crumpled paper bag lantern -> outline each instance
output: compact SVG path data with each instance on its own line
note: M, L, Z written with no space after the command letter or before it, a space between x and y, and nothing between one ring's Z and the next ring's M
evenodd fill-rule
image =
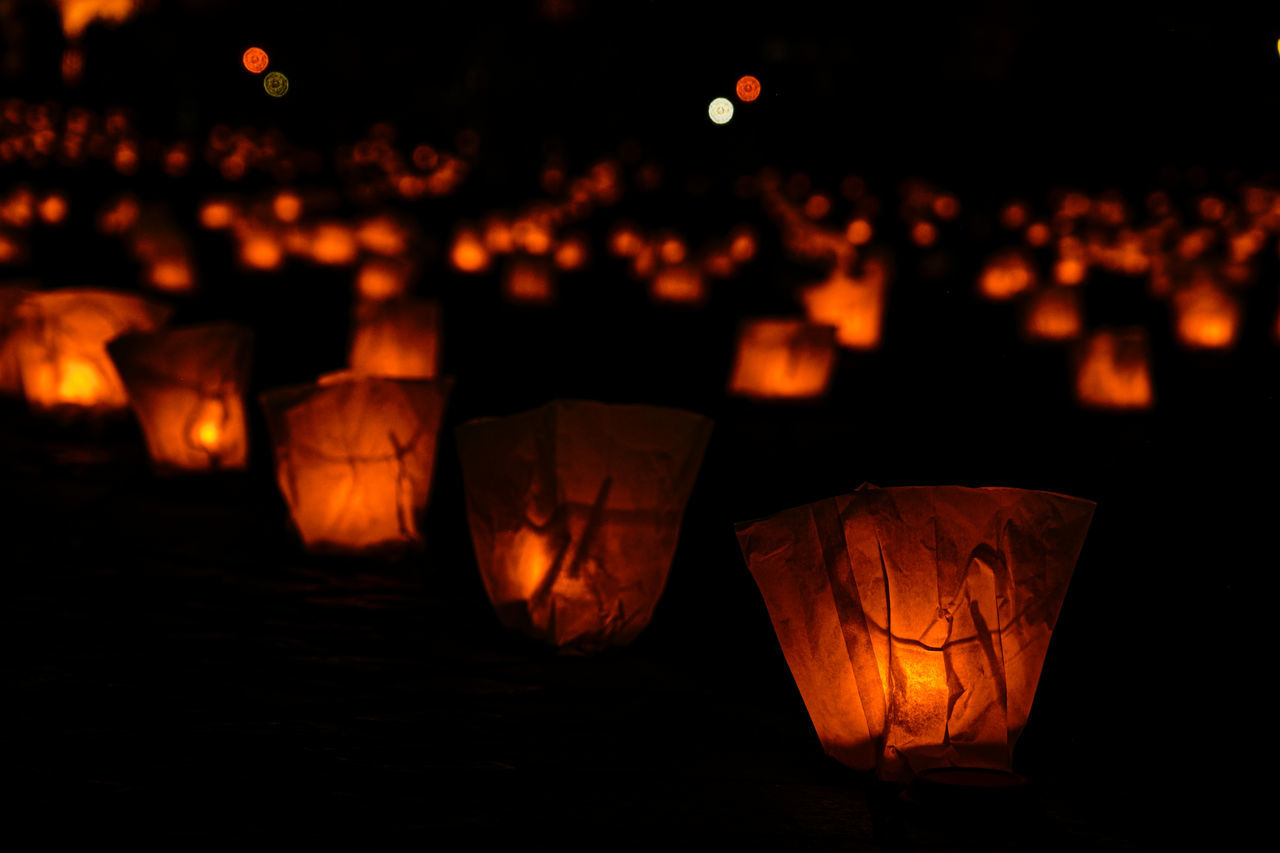
M557 401L512 417L472 421L458 428L456 435L467 499L469 523L480 572L490 599L504 625L563 648L585 652L630 642L648 622L663 589L676 546L683 509L691 491L713 423L705 417L676 409L579 401Z
M128 404L125 388L106 350L106 342L128 331L154 331L166 322L170 313L168 308L134 295L94 289L69 289L29 294L17 308L22 327L16 334L16 350L25 396L35 409L50 409L65 406L99 410L122 409Z
M17 355L17 338L16 333L21 327L17 308L30 292L21 286L0 286L0 393L9 394L20 394L22 389L20 365Z
M130 404L140 422L153 462L162 469L199 470L243 468L246 463L248 445L243 393L248 380L252 335L249 329L227 323L125 335L110 342L107 349L127 389Z
M766 399L800 399L820 396L826 391L835 359L835 328L828 326L812 325L801 319L751 319L743 323L739 333L736 359L729 385L730 392L737 395Z
M349 367L356 373L396 378L432 378L437 375L440 343L440 314L438 305L431 301L403 299L383 302L363 302L357 306L354 333L349 355Z
M1093 502L1056 494L1007 488L942 487L863 488L855 493L787 510L767 519L736 525L741 549L765 601L783 652L826 753L845 764L898 782L934 768L961 767L1010 771L1013 746L1025 725L1051 635L1094 509Z
M356 551L421 542L417 517L427 506L438 435L451 380L410 380L338 376L311 385L273 390L261 395L276 460L277 480L303 542L313 550Z
M857 349L876 349L881 341L881 327L888 277L887 266L880 260L872 256L866 260L861 277L851 276L842 266L837 265L828 280L804 289L801 295L809 319L812 323L837 327L836 339L839 346Z

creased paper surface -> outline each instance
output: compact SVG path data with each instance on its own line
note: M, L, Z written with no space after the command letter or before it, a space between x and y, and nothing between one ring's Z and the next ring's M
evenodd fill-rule
M275 453L278 482L303 541L311 548L357 550L421 540L416 518L427 506L440 424L451 380L341 379L268 392L262 398Z
M928 768L952 766L1010 769L1012 748L1026 722L1051 634L1094 509L1092 502L1050 493L1001 488L942 487L868 488L736 526L745 560L762 593L785 656L825 750L846 765L902 780Z
M457 428L457 440L467 497L468 517L480 571L490 598L504 624L561 647L581 651L629 642L648 622L664 586L676 544L682 514L711 431L710 419L680 410L643 406L619 406L583 401L557 401L535 410L506 418L474 421Z

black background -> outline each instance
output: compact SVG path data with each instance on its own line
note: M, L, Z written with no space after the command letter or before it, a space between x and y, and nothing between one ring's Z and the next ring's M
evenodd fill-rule
M470 177L454 197L395 206L417 224L418 292L444 304L444 372L455 377L421 551L390 562L305 556L274 485L264 424L255 412L252 468L242 474L156 479L132 422L52 424L7 401L0 416L6 694L6 770L24 796L8 803L16 822L56 835L409 839L424 844L453 832L614 843L678 831L868 849L978 845L963 830L898 819L875 786L824 758L733 537L730 523L853 489L860 483L1004 485L1060 491L1099 502L1014 765L1035 784L1034 821L1010 821L1007 849L1145 849L1165 832L1229 834L1249 815L1271 750L1263 692L1271 677L1280 351L1272 338L1280 276L1273 237L1246 300L1243 336L1229 353L1190 352L1176 347L1166 304L1147 298L1144 282L1093 272L1085 289L1088 325L1145 324L1151 336L1157 407L1137 414L1083 411L1072 403L1068 351L1020 341L1016 308L977 301L972 286L983 259L1004 244L994 213L1014 195L1043 207L1054 188L1121 189L1135 205L1156 187L1188 204L1203 187L1230 194L1244 177L1275 181L1280 19L1234 4L866 4L574 3L571 18L550 21L537 3L400 4L173 2L85 35L85 82L63 88L57 18L42 5L20 2L22 63L4 78L2 94L101 108L124 105L148 137L202 139L213 124L282 129L294 142L326 153L388 119L406 148L423 141L450 150L463 127L481 140ZM633 647L595 659L560 658L501 631L475 573L451 428L473 417L519 412L558 396L682 406L717 420L665 594L651 625ZM150 167L127 179L105 169L7 166L0 185L65 189L73 210L65 228L32 232L28 262L5 277L131 288L139 271L118 243L91 232L95 205L125 187L166 203L193 237L203 292L179 304L176 323L226 319L252 324L258 339L251 394L342 366L350 315L350 271L291 265L273 276L238 271L224 237L194 228L198 200L228 185L206 166L177 181ZM792 291L825 271L788 259L758 201L737 198L731 180L769 165L831 191L852 171L884 202L877 241L893 251L895 269L882 348L843 355L831 392L818 404L761 406L723 395L740 316L798 311ZM536 175L548 152L580 171L630 139L667 177L656 193L631 192L584 224L596 256L585 270L562 277L556 306L519 308L500 300L496 273L462 277L443 262L454 224L541 197ZM761 256L699 309L654 305L603 248L608 227L620 219L680 230L694 247L749 222L763 235ZM894 215L898 181L915 174L958 194L965 212L929 251L911 247ZM761 78L764 95L721 128L706 121L706 104L746 72ZM249 44L262 45L292 82L288 97L270 100L238 64ZM235 191L265 190L268 180L251 175Z

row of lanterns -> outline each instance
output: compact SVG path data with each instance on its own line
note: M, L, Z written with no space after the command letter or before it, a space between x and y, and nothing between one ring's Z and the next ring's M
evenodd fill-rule
M1027 719L1044 655L1094 507L1091 502L1037 491L951 488L866 489L738 526L738 537L823 746L835 759L890 780L957 765L1009 771L1013 746ZM565 650L589 652L629 642L648 624L671 569L682 517L712 431L709 418L676 409L556 400L531 412L467 422L456 430L469 525L480 575L502 623ZM0 380L15 359L21 384L34 404L132 405L156 462L182 469L235 468L246 464L246 418L242 399L252 337L246 328L225 324L165 330L167 311L139 297L96 291L2 293L18 326L8 329L0 356ZM312 549L365 551L419 540L417 520L426 508L450 379L375 377L353 369L262 394L280 489L303 541Z

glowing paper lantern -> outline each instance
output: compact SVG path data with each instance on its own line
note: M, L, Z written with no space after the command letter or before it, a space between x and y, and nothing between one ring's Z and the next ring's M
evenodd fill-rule
M1080 306L1079 287L1055 286L1031 295L1024 317L1024 331L1027 337L1040 340L1057 341L1074 339L1080 336L1083 325Z
M309 549L354 551L404 545L421 541L417 518L427 505L439 428L451 382L338 376L312 385L274 390L261 396L274 448L278 483L303 541Z
M70 289L30 294L17 308L22 328L15 333L16 354L21 372L23 389L29 403L36 409L50 409L61 406L100 410L121 409L128 405L125 388L106 350L106 342L128 331L154 331L166 322L170 312L168 308L136 296L102 290Z
M745 321L739 331L736 359L729 385L729 393L756 398L814 398L826 392L835 358L835 331L832 327L812 325L801 319L757 319Z
M1154 398L1148 363L1148 352L1145 329L1137 328L1128 330L1100 330L1085 341L1077 353L1076 366L1076 393L1078 401L1084 406L1100 408L1138 409L1151 407Z
M1030 259L1016 249L998 255L990 260L979 277L979 290L982 296L991 300L1006 300L1033 287L1036 282L1036 270Z
M248 379L252 334L247 328L229 324L212 324L203 326L125 335L108 344L108 351L128 391L129 402L140 423L154 464L163 469L194 470L242 468L246 465L248 445L243 395Z
M836 340L841 346L862 349L872 349L879 346L887 275L883 265L874 259L869 259L860 278L853 278L837 266L830 279L802 291L802 297L809 320L815 324L836 326L837 331Z
M658 302L699 303L705 299L706 295L705 281L699 269L691 264L679 264L672 266L665 266L657 270L650 283L650 294L653 300Z
M962 767L1010 771L1012 750L1027 720L1048 644L1094 509L1093 502L1050 493L1003 488L978 489L947 487L870 488L782 512L770 518L736 525L740 547L764 599L785 656L825 751L846 765L897 781L934 768Z
M354 333L349 358L349 366L355 373L396 378L434 378L438 370L440 335L440 312L437 304L431 301L402 299L382 302L361 303L357 308Z
M503 281L503 293L509 301L544 304L552 302L556 296L551 270L545 262L530 258L517 258L508 265Z
M458 428L456 435L467 499L468 517L480 572L489 596L505 626L562 647L584 652L631 641L647 624L664 586L676 545L680 523L712 427L709 419L676 409L557 400L538 409L507 418L474 420Z
M1236 339L1240 315L1239 307L1232 297L1211 283L1201 282L1175 292L1173 302L1176 315L1176 326L1179 338L1186 346L1196 348L1229 348Z
M18 307L30 292L22 287L12 286L0 286L0 393L9 394L19 394L22 390L20 363L17 356L17 347L18 339L16 333L21 327Z

